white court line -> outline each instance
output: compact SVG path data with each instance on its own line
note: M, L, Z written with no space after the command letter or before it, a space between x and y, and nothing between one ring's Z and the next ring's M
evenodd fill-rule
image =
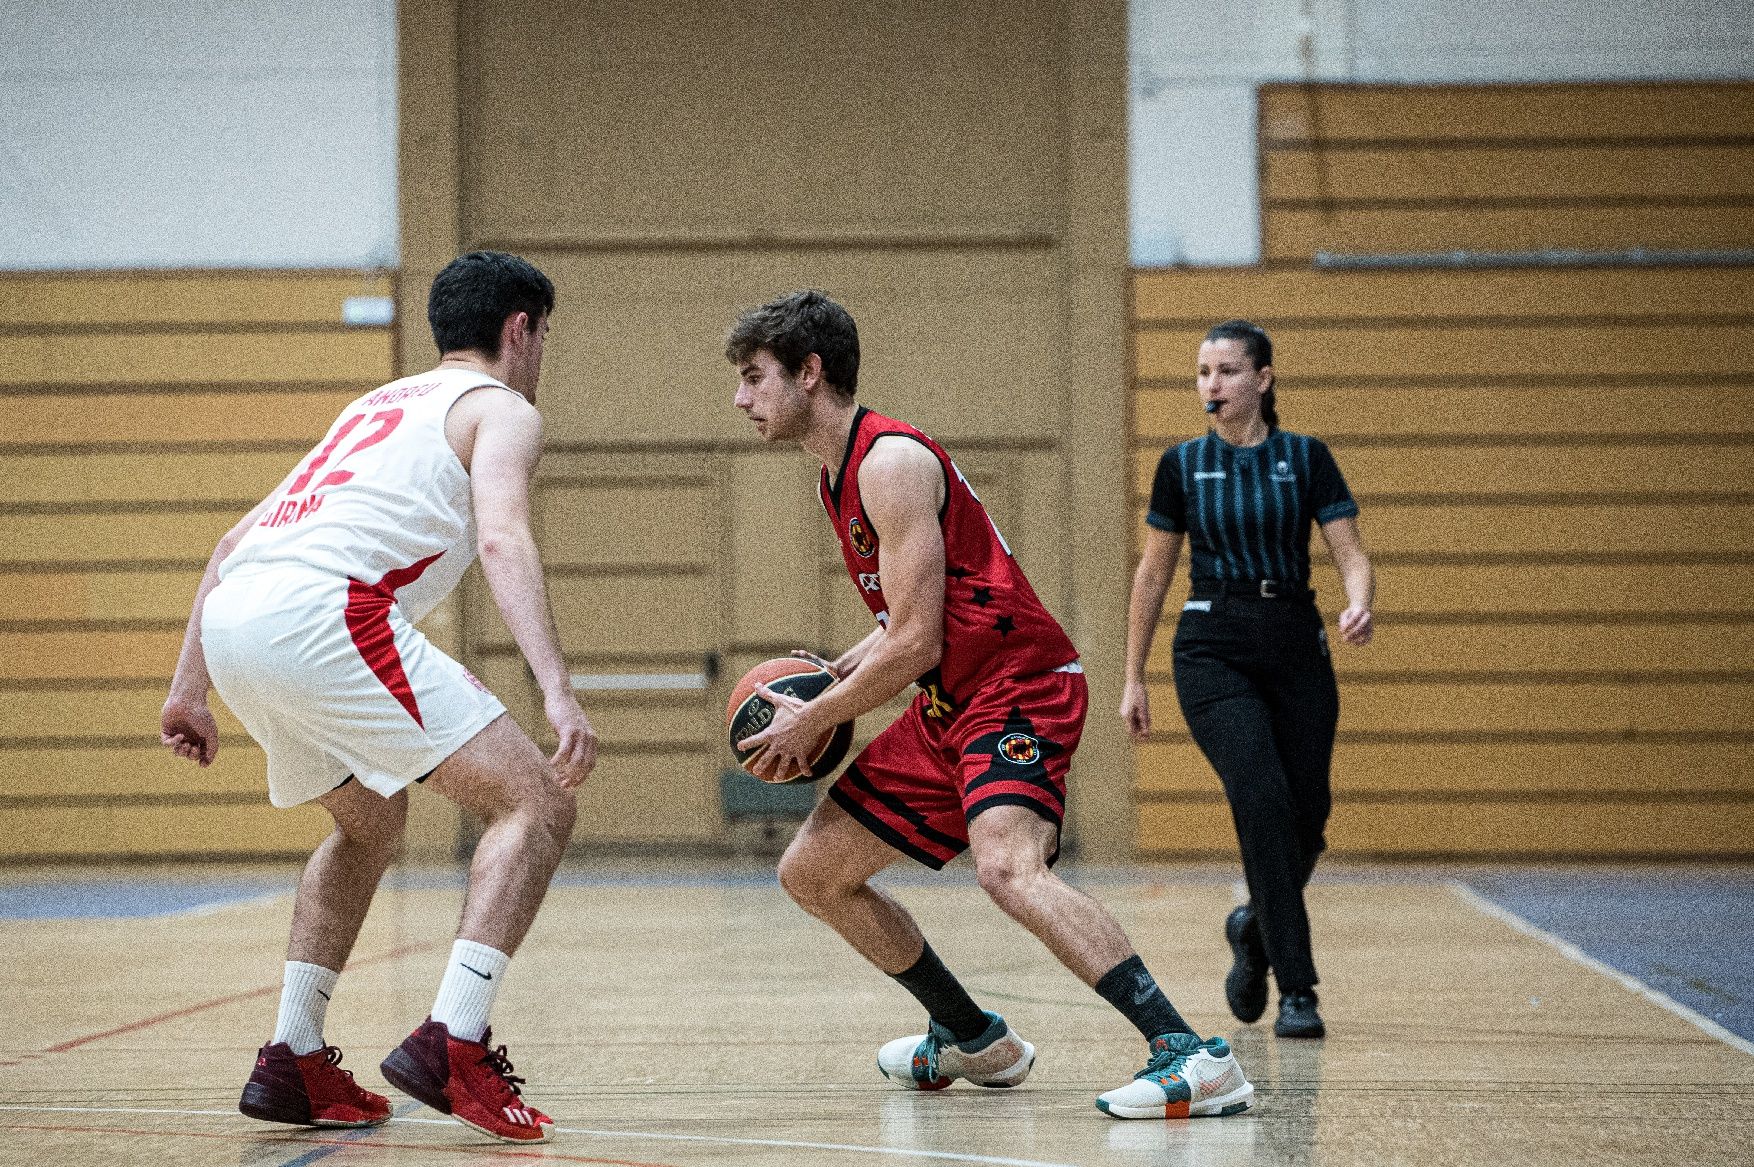
M554 1132L605 1138L611 1138L702 1142L727 1145L764 1146L885 1155L991 1165L995 1167L1076 1167L1070 1164L930 1150L786 1140L726 1137L654 1132L605 1130L556 1126ZM235 1117L236 1110L222 1111L112 1107L42 1106L0 1103L0 1111L103 1114L140 1114ZM422 1125L454 1126L454 1120L393 1117L389 1122Z
M1625 988L1687 1021L1709 1035L1750 1056L1754 1056L1754 1044L1691 1008L1641 981L1590 956L1573 944L1541 928L1494 902L1460 880L1449 880L1449 888L1460 898L1481 912L1498 920L1516 930L1548 945L1569 959L1616 982Z

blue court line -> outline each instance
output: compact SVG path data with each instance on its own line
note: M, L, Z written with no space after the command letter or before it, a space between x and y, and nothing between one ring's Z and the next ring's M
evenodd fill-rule
M102 879L0 884L0 919L31 920L98 918L144 918L212 908L278 894L290 894L294 889L294 876L284 879L257 878L213 880L148 878L132 880Z
M305 1167L335 1153L348 1149L344 1144L363 1140L379 1127L365 1127L345 1130L333 1136L332 1144L303 1152L284 1162L280 1167ZM395 1117L401 1117L421 1107L422 1103L412 1100L392 1110Z
M1466 875L1462 881L1483 897L1575 947L1588 956L1668 996L1742 1038L1754 1040L1754 911L1754 871L1743 869L1666 871L1639 869L1574 871L1537 869Z
M143 875L137 879L81 878L0 883L0 920L32 920L153 917L215 908L272 895L292 894L298 875L290 870L282 877L202 878L198 873L184 876ZM779 889L773 860L729 871L709 867L665 870L660 860L647 869L562 869L550 885L557 888L644 888ZM1076 886L1092 889L1121 888L1160 883L1227 885L1239 878L1233 870L1205 867L1186 869L1066 863L1058 871ZM938 873L900 862L878 876L880 885L914 887L975 886L973 864L958 863ZM461 890L468 875L463 868L392 867L381 887L398 891ZM1318 873L1320 882L1429 882L1433 877L1429 870L1395 873L1341 871Z
M703 888L718 889L752 887L778 889L777 872L773 869L728 873L633 873L570 871L563 868L551 879L550 888ZM452 869L391 869L386 875L380 889L402 891L459 890L465 886L468 874L466 868Z

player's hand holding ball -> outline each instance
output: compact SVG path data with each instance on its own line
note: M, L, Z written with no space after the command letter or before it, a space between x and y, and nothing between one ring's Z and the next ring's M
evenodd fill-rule
M812 727L806 704L838 682L828 663L803 652L767 661L750 670L734 686L726 711L729 744L741 767L754 776L769 783L790 783L816 780L833 772L844 759L852 740L853 722L821 729Z
M836 680L842 679L840 674L836 669L833 663L813 652L803 649L794 649L788 656L806 661L829 673Z

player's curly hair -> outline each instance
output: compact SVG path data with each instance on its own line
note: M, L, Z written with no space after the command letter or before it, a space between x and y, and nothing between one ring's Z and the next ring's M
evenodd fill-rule
M476 349L491 358L499 356L501 328L507 318L521 311L529 315L533 329L543 314L552 313L556 297L550 279L527 260L515 255L493 251L474 251L454 259L434 279L429 295L427 315L440 354Z
M857 327L850 313L826 294L816 289L794 291L741 314L727 336L725 352L730 363L740 366L762 348L768 349L788 374L796 375L807 357L814 352L821 358L824 381L840 393L851 398L856 392L860 356Z

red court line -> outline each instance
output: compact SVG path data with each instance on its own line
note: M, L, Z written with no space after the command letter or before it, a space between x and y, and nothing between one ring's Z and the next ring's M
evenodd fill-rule
M350 1150L411 1150L430 1153L467 1154L490 1153L496 1159L515 1157L557 1162L610 1165L614 1167L676 1167L672 1164L556 1154L547 1150L533 1151L509 1150L502 1146L441 1146L382 1142L369 1140L310 1137L273 1140L296 1146L329 1146ZM0 1123L0 1130L32 1131L96 1135L117 1134L151 1137L180 1138L200 1138L232 1141L267 1142L253 1133L200 1132L93 1126Z
M279 992L281 985L270 985L206 1001L48 1047L40 1052L47 1054L65 1052L110 1037L135 1031L220 1006ZM449 945L451 940L407 946L349 963L344 971L350 970Z

